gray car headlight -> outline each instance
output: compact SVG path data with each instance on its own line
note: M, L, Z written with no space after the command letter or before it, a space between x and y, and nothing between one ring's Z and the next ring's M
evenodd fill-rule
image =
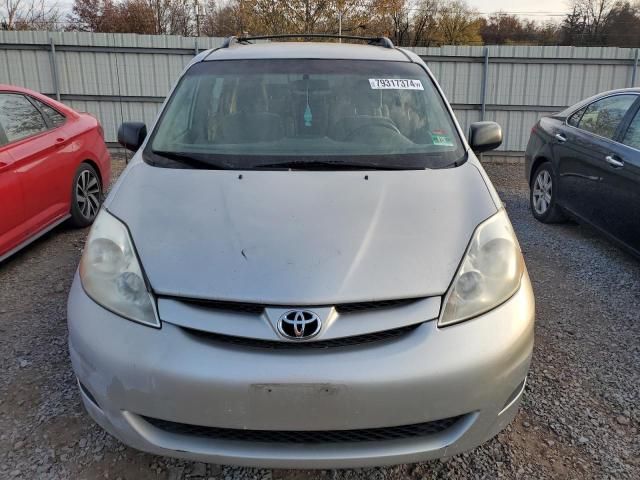
M511 224L504 208L477 227L474 233L464 258L445 298L445 303L439 322L439 326L446 326L472 318L493 309L507 300L518 290L525 267L521 251Z
M126 226L103 208L96 218L87 240L85 248L80 262L79 273L82 285L86 293L97 303L107 309L123 317L149 326L160 327L160 323L156 314L154 299L149 291L137 256Z

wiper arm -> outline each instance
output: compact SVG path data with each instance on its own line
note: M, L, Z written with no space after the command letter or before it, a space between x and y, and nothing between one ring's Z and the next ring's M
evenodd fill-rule
M368 162L366 163L325 160L319 161L311 161L295 160L293 161L286 161L253 165L253 168L272 168L295 169L303 170L307 169L312 170L388 170L407 168L402 166L396 166L382 165Z
M170 151L160 151L152 150L153 154L167 159L179 162L192 168L209 169L225 169L229 166L218 162L213 162L196 154L192 154Z

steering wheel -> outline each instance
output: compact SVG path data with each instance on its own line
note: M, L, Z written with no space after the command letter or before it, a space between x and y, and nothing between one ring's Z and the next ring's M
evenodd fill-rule
M365 136L369 140L375 139L378 135L393 132L393 134L402 136L402 134L394 124L389 121L382 119L378 120L374 120L369 123L358 127L349 132L345 137L345 141L351 141L360 136Z

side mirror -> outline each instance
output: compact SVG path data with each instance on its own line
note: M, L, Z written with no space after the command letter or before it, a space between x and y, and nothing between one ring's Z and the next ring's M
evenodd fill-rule
M125 122L119 127L117 137L119 143L128 150L137 151L144 141L147 135L147 129L145 124L141 122Z
M491 121L481 121L479 122L475 122L470 125L469 136L469 143L473 151L478 153L495 149L496 148L501 145L503 137L500 125Z

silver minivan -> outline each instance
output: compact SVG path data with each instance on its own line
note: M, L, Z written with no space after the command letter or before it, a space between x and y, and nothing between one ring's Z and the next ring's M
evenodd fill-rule
M493 149L502 142L501 128L493 122L472 123L467 141L445 97L423 60L414 53L394 47L387 38L366 39L368 43L290 42L252 43L250 38L231 38L220 48L200 53L186 68L149 133L142 123L121 125L118 141L136 153L107 198L91 230L68 300L69 349L84 405L95 421L126 444L148 452L209 462L284 468L336 468L401 463L448 457L472 448L493 437L514 418L524 389L533 346L534 298L520 248L501 201L474 153Z

